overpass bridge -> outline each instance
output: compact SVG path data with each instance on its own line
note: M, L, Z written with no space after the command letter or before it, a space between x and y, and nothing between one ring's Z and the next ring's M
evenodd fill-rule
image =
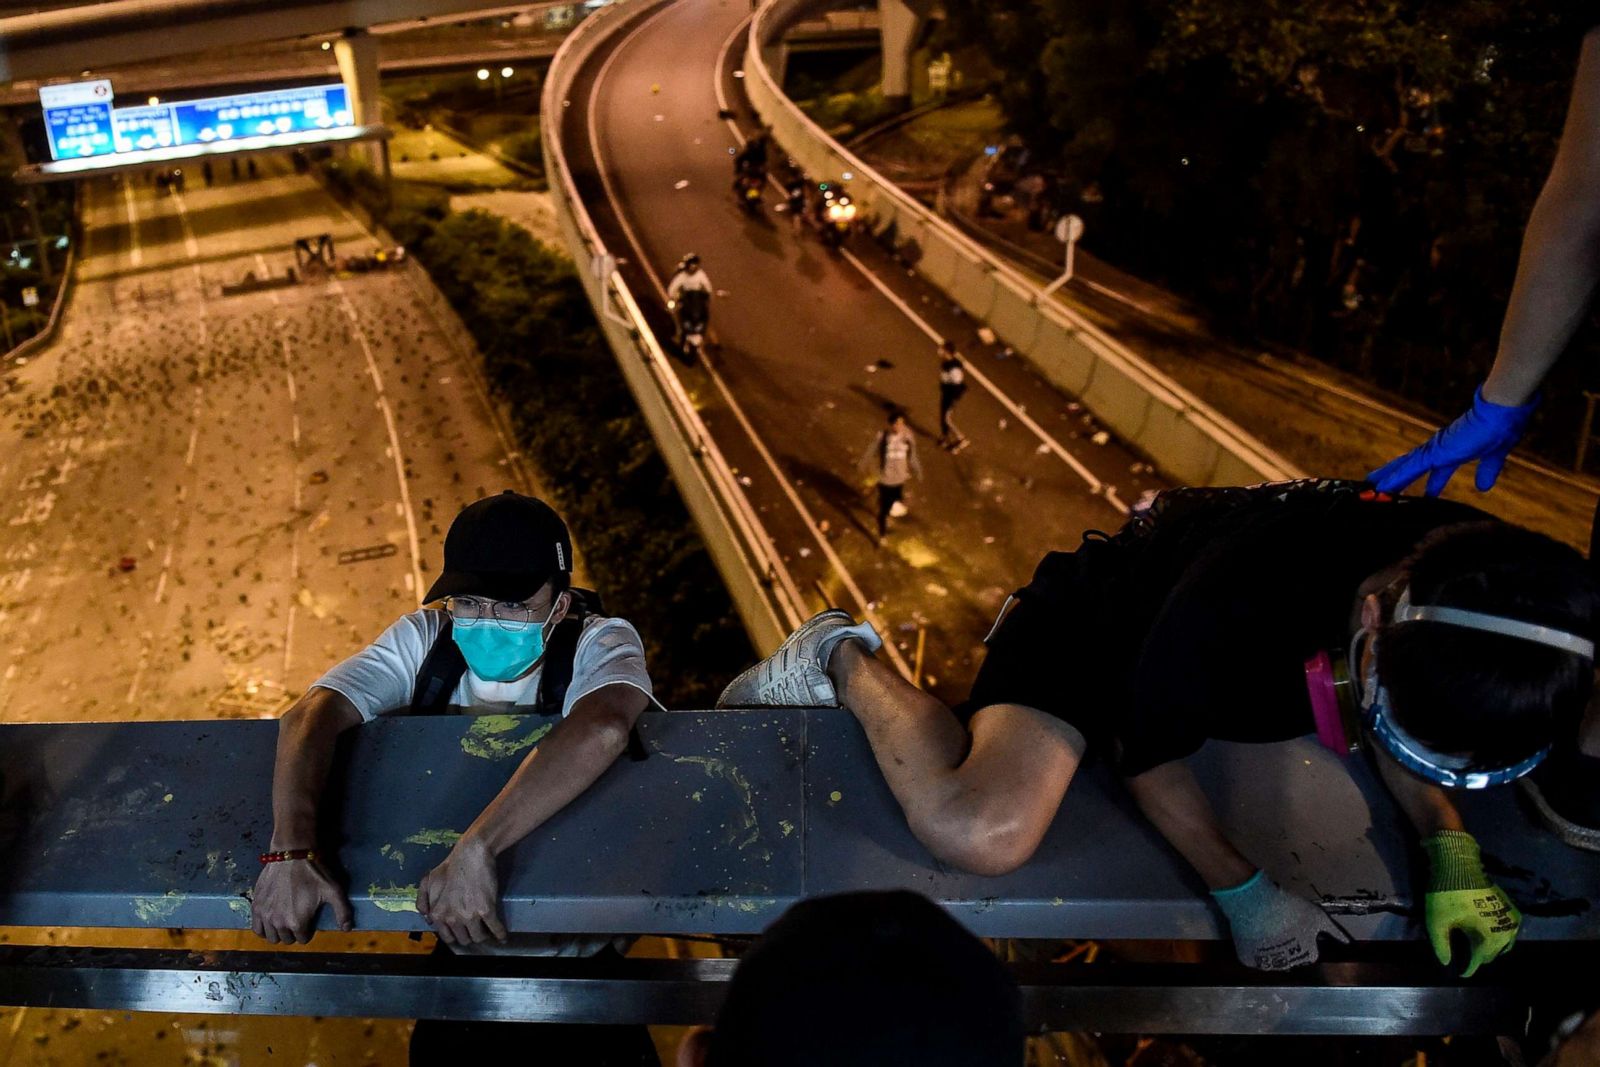
M1176 939L1214 943L1221 933L1201 883L1112 786L1106 766L1085 767L1033 861L1010 875L987 879L942 867L913 838L852 716L838 708L647 712L639 722L647 758L617 766L506 856L502 903L508 930L544 933L755 935L799 898L850 889L909 888L932 897L980 936L1052 939ZM1201 965L1051 965L1019 969L1032 1028L1136 1033L1517 1034L1530 1008L1550 998L1600 933L1600 865L1574 866L1564 845L1528 829L1509 789L1466 797L1465 815L1527 919L1517 952L1467 984L1446 975L1422 940L1402 820L1374 775L1305 740L1272 746L1208 745L1196 768L1234 840L1296 890L1321 900L1358 940L1350 949L1331 946L1322 965L1288 976L1245 973L1226 942L1200 947ZM268 788L278 732L272 721L0 725L0 925L247 929L250 891L272 827ZM671 1023L711 1022L733 961L526 961L401 957L0 948L0 1004L236 1014ZM357 930L426 931L415 909L416 886L550 728L548 723L440 716L380 719L353 732L335 767L324 839L350 892Z
M1135 449L1099 438L1095 416L1014 353L982 342L973 313L869 243L831 259L771 221L737 215L725 190L727 152L750 127L723 124L718 111L741 100L743 13L701 0L634 5L571 53L570 75L551 79L555 176L595 212L572 242L609 322L624 316L639 374L661 374L705 420L683 463L722 453L752 544L766 538L771 627L823 600L855 598L861 611L888 620L895 657L929 689L957 692L991 610L1041 551L1089 525L1114 525L1137 490L1167 484ZM1217 939L1216 919L1190 873L1138 820L1102 769L1085 773L1033 865L1001 880L943 870L911 838L852 721L835 709L647 715L648 760L617 767L515 858L507 909L517 930L752 934L792 899L838 887L909 886L933 895L976 930L996 936ZM1034 1022L1081 1029L1469 1033L1507 1026L1556 980L1562 942L1595 940L1595 870L1533 833L1507 795L1487 798L1470 813L1488 848L1515 874L1513 893L1531 917L1527 946L1494 981L1466 986L1440 975L1417 940L1408 850L1392 808L1361 766L1347 771L1311 745L1294 743L1265 753L1214 746L1201 757L1202 775L1226 821L1251 852L1345 917L1363 942L1350 956L1290 982L1243 975L1226 965L1184 975L1138 970L1084 990L1057 970L1028 978ZM0 811L22 816L0 826L0 922L238 928L254 842L264 833L273 726L263 723L0 727ZM487 964L445 974L390 960L292 962L281 957L187 958L0 952L0 999L23 1003L375 1015L630 1021L704 1021L727 965L603 974L579 966L517 975ZM407 906L410 878L515 766L478 752L522 754L538 744L534 722L484 745L463 719L384 722L358 731L344 764L337 838L365 929L420 930ZM859 536L849 461L886 400L931 409L931 339L942 334L970 343L987 384L968 401L977 445L964 457L942 457L890 553L873 553ZM653 338L666 321L654 298L665 270L690 241L725 285L720 364L677 372Z

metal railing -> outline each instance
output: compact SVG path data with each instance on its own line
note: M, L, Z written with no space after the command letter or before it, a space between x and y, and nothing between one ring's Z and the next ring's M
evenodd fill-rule
M755 110L791 156L813 177L845 181L880 233L893 225L898 241L914 240L922 251L916 270L1031 362L1057 386L1080 398L1113 433L1148 456L1165 475L1183 484L1227 484L1301 477L1303 472L1068 307L1038 297L1039 289L1032 281L888 181L825 132L784 94L774 75L788 30L816 15L816 0L766 0L752 21L746 48L744 87Z
M704 424L603 241L579 195L563 151L561 122L572 81L593 49L626 24L629 15L653 9L660 0L620 0L585 19L566 39L552 62L542 95L542 140L547 173L558 222L608 342L726 585L752 642L761 650L772 650L810 611L741 485Z

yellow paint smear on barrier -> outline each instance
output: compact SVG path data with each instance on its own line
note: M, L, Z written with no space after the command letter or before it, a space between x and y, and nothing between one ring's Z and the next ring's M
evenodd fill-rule
M693 756L671 756L674 762L700 765L708 778L725 780L732 788L740 803L736 824L728 828L728 841L740 850L754 843L760 835L752 788L748 781L738 768L724 760L713 757ZM701 799L697 790L695 800Z
M448 829L425 829L405 838L405 843L427 846L452 846L457 843L462 836L460 832Z
M414 884L402 886L391 884L384 886L374 883L369 885L368 891L374 905L385 911L394 912L417 912L416 901L418 886Z
M466 754L485 759L500 760L514 756L536 745L553 727L554 723L541 723L519 736L505 736L537 721L523 715L489 715L476 717L459 744Z
M157 897L133 897L133 908L140 921L148 925L159 925L160 921L171 916L186 899L186 895L173 890Z

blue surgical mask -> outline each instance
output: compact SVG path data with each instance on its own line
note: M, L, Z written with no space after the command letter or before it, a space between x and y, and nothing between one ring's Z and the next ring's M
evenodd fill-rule
M469 669L477 676L487 681L508 682L522 676L540 660L545 650L545 630L549 623L548 618L543 624L526 626L518 630L507 630L491 618L482 618L468 622L456 621L452 623L452 637L462 654Z

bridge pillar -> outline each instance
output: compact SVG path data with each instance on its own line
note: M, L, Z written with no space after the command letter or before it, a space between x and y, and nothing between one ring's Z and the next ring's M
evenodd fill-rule
M917 40L932 10L932 0L879 0L882 64L881 92L887 104L901 108L909 106L911 96L912 56Z
M378 125L382 122L377 41L365 28L350 28L334 44L334 51L342 79L347 92L354 122L359 125ZM381 143L365 142L358 148L364 160L375 170L381 170L384 162Z

